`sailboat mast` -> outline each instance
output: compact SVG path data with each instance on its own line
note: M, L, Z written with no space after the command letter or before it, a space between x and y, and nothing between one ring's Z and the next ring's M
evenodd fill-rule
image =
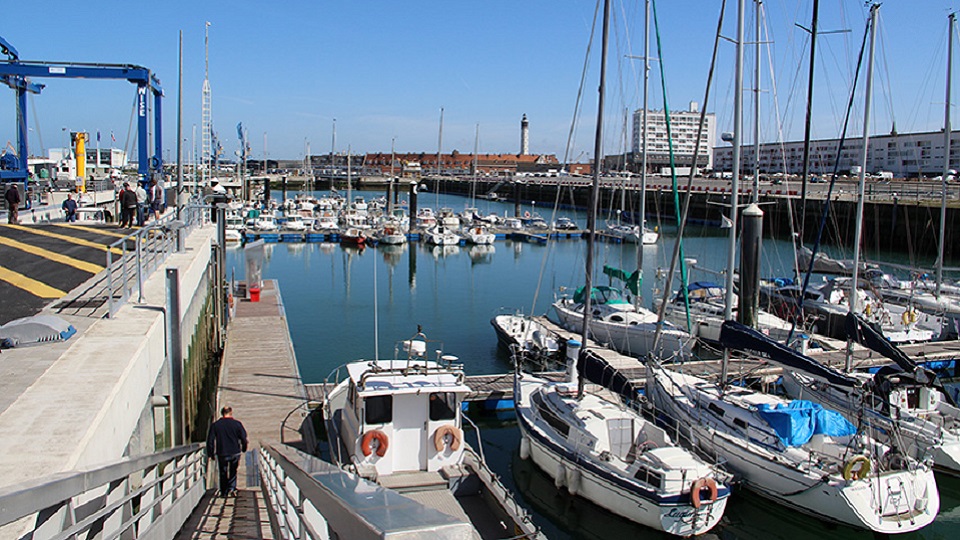
M938 255L936 269L936 286L935 293L937 298L941 296L943 266L944 262L947 200L947 185L950 168L951 129L951 115L950 111L951 103L952 58L953 50L953 39L955 28L955 13L951 13L948 18L948 38L945 101L944 138L944 166L941 178L941 204Z
M811 29L810 56L808 76L807 103L806 109L801 184L800 227L799 242L803 245L807 187L809 172L809 155L811 136L812 110L815 66L815 56L818 22L819 0L813 0Z
M850 296L848 300L848 309L851 314L859 311L857 291L858 287L862 225L864 205L865 179L868 149L869 145L869 121L871 109L873 70L875 48L877 15L879 8L879 4L873 4L871 8L870 27L870 38L866 76L864 114L862 140L862 152L860 166L858 186L858 199L856 208L854 253ZM851 367L852 342L849 343L845 367L848 371Z
M591 315L593 255L596 233L596 215L598 203L602 158L602 138L606 69L606 63L608 48L609 18L610 0L604 0L602 31L602 40L598 104L595 137L593 175L593 180L587 216L587 251L585 259L585 295L581 336L584 352L589 336L589 322ZM583 393L584 379L580 376L578 387L578 399Z
M640 196L639 205L639 236L637 248L637 268L640 274L642 284L643 254L643 238L645 229L646 183L647 174L648 108L649 66L649 30L650 0L645 0L644 31L644 54L643 95L642 147ZM642 287L638 287L638 291L636 295L636 306L640 305L642 293Z
M761 13L763 4L762 0L756 0L755 5L755 54L754 87L754 146L753 189L751 201L758 204L759 194L760 140L760 92L761 74L760 70L761 56Z
M471 184L471 196L470 205L472 209L476 207L475 197L476 193L476 185L478 173L477 167L478 165L478 159L479 129L479 122L476 125L474 150L473 153L473 180Z
M436 171L437 179L435 185L436 206L439 211L439 192L441 169L441 160L442 138L443 120L444 108L441 106L440 113L440 119L438 135L438 141L437 164Z
M735 76L734 107L734 119L732 167L730 215L731 225L729 231L728 254L728 262L725 283L725 301L724 320L733 320L734 278L739 197L742 121L743 59L744 21L745 0L738 0ZM720 382L721 386L725 384L729 359L729 349L725 348L721 365L721 375Z

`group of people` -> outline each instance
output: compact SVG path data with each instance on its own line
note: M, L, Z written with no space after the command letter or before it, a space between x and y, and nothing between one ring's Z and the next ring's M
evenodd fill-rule
M148 219L150 214L158 221L164 207L164 193L162 188L154 178L150 183L149 189L144 189L140 183L136 183L136 187L131 189L129 182L123 182L123 189L119 192L118 197L120 208L119 228L127 228L135 226L142 227Z

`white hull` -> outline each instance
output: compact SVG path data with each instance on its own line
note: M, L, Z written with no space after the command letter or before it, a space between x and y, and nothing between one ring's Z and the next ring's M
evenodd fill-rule
M718 523L724 512L729 492L727 488L723 488L714 502L705 502L695 509L691 502L689 485L683 486L687 491L648 491L646 486L637 482L629 471L620 470L614 464L618 459L614 457L605 463L599 462L587 451L580 454L569 447L567 441L554 440L557 434L539 427L531 409L531 396L545 381L525 375L517 384L517 392L520 396L517 407L518 423L521 433L521 458L528 457L560 487L618 515L651 528L680 536L689 536L706 532ZM666 446L657 450L674 459L685 451ZM708 468L702 462L698 465L689 458L682 458L684 464L693 467ZM666 478L662 480L664 486L675 486ZM694 478L690 478L688 483L692 484ZM674 471L679 476L681 471Z
M653 349L656 326L656 315L644 309L652 320L648 322L617 322L595 318L591 318L589 330L591 338L624 354L640 357L653 353L662 358L671 358L691 352L693 338L688 334L672 326L664 326L657 351ZM578 312L573 302L561 299L553 304L561 326L571 331L579 331L582 327L582 309Z
M657 408L675 420L691 442L707 455L722 459L728 469L738 475L749 489L789 507L828 521L882 533L902 533L917 530L931 523L939 511L940 499L932 469L923 466L910 470L873 473L862 479L846 481L835 471L826 476L818 470L802 470L789 452L797 452L805 456L809 451L792 447L783 451L773 450L767 445L757 443L753 438L762 436L751 431L751 440L716 425L712 419L703 416L703 410L690 403L689 395L698 393L702 379L677 373L666 376L662 368L655 368L651 375L656 382L648 381L648 392L652 395Z

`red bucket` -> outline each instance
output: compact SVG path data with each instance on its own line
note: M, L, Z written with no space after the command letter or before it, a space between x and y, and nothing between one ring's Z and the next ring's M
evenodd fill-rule
M259 286L256 285L251 287L249 291L250 295L250 302L260 302L260 296L261 290Z

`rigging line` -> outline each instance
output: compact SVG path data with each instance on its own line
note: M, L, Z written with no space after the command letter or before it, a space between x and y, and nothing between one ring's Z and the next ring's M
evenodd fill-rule
M855 92L858 81L864 53L870 28L870 19L868 19L866 25L854 76L852 87L849 96L848 105L839 142L833 171L824 203L823 209L807 272L805 273L803 283L799 294L796 299L797 304L796 308L798 313L803 313L803 294L808 288L814 265L828 217L830 208L830 201L839 171L840 161L855 97ZM786 341L790 344L796 327L797 319L795 317Z
M675 215L679 221L681 215L679 197L677 189L677 179L675 157L672 134L672 125L670 121L670 110L668 104L666 85L666 79L664 71L663 53L655 4L652 3L658 56L661 60L658 64L660 68L661 89L663 97L664 113L668 151L668 157L674 196L673 198ZM681 239L678 235L677 242L679 246L681 290L684 299L687 327L688 333L692 329L689 306L689 298L686 292L687 280L687 274ZM692 173L696 168L696 151L690 169Z
M672 281L678 259L682 252L682 239L689 209L694 173L694 167L691 166L687 181L687 188L682 215L679 221L677 236L668 271L662 296L662 300L658 310L658 323L652 349L656 351L662 332L662 323L672 287ZM693 163L695 164L699 156L700 143L703 135L704 120L708 106L711 87L715 70L725 11L726 0L722 0L720 9L709 71L705 87L704 97L694 150ZM673 185L675 195L677 190L676 178L674 174ZM658 55L662 56L659 50L659 32L658 35ZM686 296L685 290L681 288L681 293ZM656 17L654 8L654 20L656 24ZM687 314L689 320L689 308Z
M138 106L138 97L135 93L133 100L133 105L131 111L128 127L126 139L124 145L124 151L128 157L128 159L131 154L131 145L130 147L131 134L133 131L133 124L135 116Z
M578 90L573 116L564 153L564 164L569 165L570 156L575 138L576 127L580 112L584 87L586 82L586 76L589 66L589 61L595 34L597 20L602 0L597 0L590 34L584 59L580 83Z
M885 91L883 92L885 99L884 104L887 108L891 125L896 125L896 114L893 103L892 80L886 54L886 43L884 27L878 22L879 37L880 53L880 65L878 70L878 74L881 80L881 88ZM881 14L876 14L880 18Z
M29 106L33 115L33 120L36 127L36 131L38 142L40 149L40 155L46 155L46 151L43 143L41 126L40 126L37 108L34 101L34 97L33 93L28 93Z
M583 65L581 73L581 78L575 103L574 111L568 136L561 169L569 167L570 154L574 142L577 122L582 104L583 94L589 64L590 54L594 40L597 20L600 10L602 0L597 0L594 13ZM552 246L548 238L547 247L543 255L533 299L529 313L533 315L535 311L540 289L542 285L545 272ZM559 188L563 178L562 176L558 178L558 188L555 196L553 216L555 217L563 189ZM574 200L573 185L570 189L571 206L573 206Z

